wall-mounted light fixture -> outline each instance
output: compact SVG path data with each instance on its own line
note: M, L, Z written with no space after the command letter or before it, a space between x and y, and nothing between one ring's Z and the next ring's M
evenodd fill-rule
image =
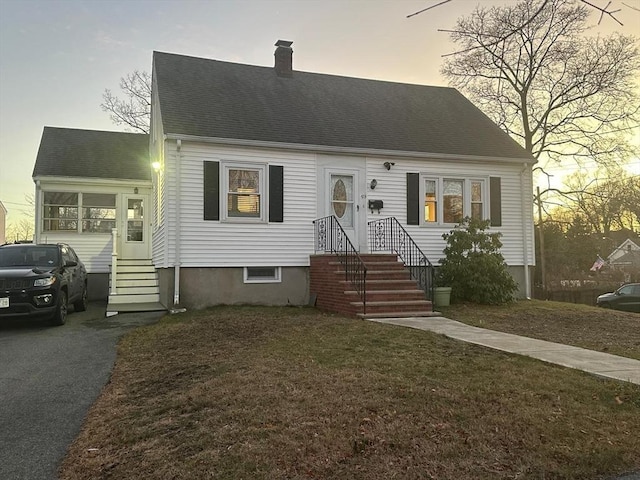
M135 187L134 190L134 194L135 194L137 195L139 191L138 187Z
M383 163L383 166L388 170L389 170L392 168L390 167L396 164L393 162L389 162L387 161Z
M376 188L377 184L378 183L376 179L372 179L370 183L370 187L372 191L373 190Z
M161 167L161 166L160 162L156 161L155 160L152 164L152 168L157 172L160 171Z

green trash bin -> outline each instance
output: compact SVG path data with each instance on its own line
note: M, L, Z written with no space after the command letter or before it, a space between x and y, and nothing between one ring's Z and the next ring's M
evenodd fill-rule
M452 287L436 287L434 293L434 305L437 307L445 307L450 305L450 298Z

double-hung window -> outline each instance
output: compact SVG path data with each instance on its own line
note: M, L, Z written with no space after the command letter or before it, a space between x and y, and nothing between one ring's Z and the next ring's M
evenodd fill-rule
M474 179L466 178L422 176L422 194L423 204L422 208L423 214L421 223L426 225L453 224L460 223L466 217L481 219L488 218L488 194L485 179Z
M250 223L280 223L284 221L284 170L283 166L229 161L203 161L203 219L209 221L222 221Z
M239 165L233 164L225 164L224 169L225 206L223 211L227 220L231 220L240 219L244 221L248 220L265 221L265 166L257 164L243 164Z

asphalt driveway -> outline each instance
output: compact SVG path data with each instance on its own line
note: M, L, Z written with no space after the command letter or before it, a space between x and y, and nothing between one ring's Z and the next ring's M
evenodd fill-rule
M23 480L50 480L56 478L57 467L65 454L68 446L78 434L86 413L108 380L116 357L116 345L119 338L130 329L155 322L161 317L163 313L128 313L105 319L105 304L91 304L86 312L72 313L67 317L67 324L60 327L51 327L35 322L0 321L0 479Z

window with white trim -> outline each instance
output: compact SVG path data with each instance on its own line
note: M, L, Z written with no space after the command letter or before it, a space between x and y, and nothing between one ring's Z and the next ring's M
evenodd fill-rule
M43 231L78 231L78 206L79 194L74 192L43 192L44 213L43 216Z
M458 179L443 179L442 182L443 187L442 204L443 216L442 214L443 223L460 223L464 217L464 206L465 200L464 191L465 181Z
M438 203L437 199L438 195L437 185L438 181L434 179L425 179L424 182L424 221L428 223L434 223L438 221Z
M452 224L458 224L466 217L482 219L489 218L486 179L423 176L421 184L423 203L423 214L421 223L425 225Z
M82 193L82 232L103 233L111 233L112 229L116 227L116 197L114 194Z
M111 229L116 226L116 194L70 192L58 192L44 191L43 196L43 231L59 231L85 233L111 233Z
M281 267L244 267L244 283L277 283L281 282Z
M223 211L225 220L257 221L261 222L265 221L265 165L255 164L225 164L223 180L224 192L224 204Z

